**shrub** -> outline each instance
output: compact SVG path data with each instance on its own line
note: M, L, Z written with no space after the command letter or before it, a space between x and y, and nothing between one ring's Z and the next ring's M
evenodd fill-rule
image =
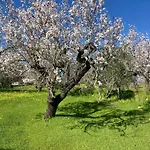
M93 94L95 89L94 86L87 86L83 84L79 85L78 85L73 88L69 93L69 95L73 96L84 95L88 95Z

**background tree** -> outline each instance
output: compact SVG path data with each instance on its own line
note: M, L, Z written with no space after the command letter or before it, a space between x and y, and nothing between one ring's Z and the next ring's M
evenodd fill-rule
M12 49L12 51L7 51L9 50L2 52L0 56L0 81L2 89L4 87L12 87L12 83L15 82L21 82L24 75L24 73L27 69L25 64L22 62L24 61L19 58L21 57L16 54L18 53L14 53Z
M131 29L130 29L129 33L125 41L128 45L128 52L129 50L132 54L134 58L133 62L134 64L133 71L134 69L135 73L139 75L140 76L144 77L145 81L148 91L150 91L150 41L148 37L148 35L145 35L141 33L139 33L133 28Z
M126 46L120 46L122 47L115 48L110 52L109 48L102 50L101 54L106 61L107 62L106 67L97 71L98 75L98 79L96 80L100 81L107 90L106 95L106 97L110 97L109 96L113 90L117 90L118 92L118 96L120 99L121 91L122 90L129 87L134 80L133 71L132 73L133 67L132 60L132 56L131 54L126 52Z

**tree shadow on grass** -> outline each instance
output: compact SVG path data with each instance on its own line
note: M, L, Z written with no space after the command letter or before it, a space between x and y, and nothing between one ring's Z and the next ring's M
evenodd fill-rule
M121 90L119 95L119 99L125 99L123 100L134 98L135 96L135 95L134 91L130 90ZM117 90L113 90L109 95L107 98L109 98L113 96L117 96L118 98L118 91Z
M66 105L59 108L59 112L60 110L62 112L56 115L59 117L75 117L78 121L79 122L75 125L71 125L70 129L78 128L82 128L84 131L88 133L90 130L91 129L100 129L106 127L110 129L117 130L118 130L121 136L124 136L126 133L126 129L131 126L135 128L136 127L141 124L145 124L150 122L149 118L150 106L150 102L146 102L143 108L138 109L138 108L135 110L124 110L118 109L112 106L111 103L106 101L107 102L99 102L101 103L95 102L78 102L70 103Z
M25 89L19 88L21 89L17 88L18 89L14 88L0 88L0 93L3 92L12 92L10 93L15 92L21 93L19 92L23 93L21 92L33 93L37 92L36 88L30 89ZM41 92L46 92L45 88L44 90L43 88Z
M0 150L14 150L16 149L4 148L0 148Z
M110 107L110 102L99 102L95 101L97 102L79 102L69 103L66 105L62 107L59 107L59 111L62 111L63 113L56 116L68 116L68 115L73 117L77 117L81 118L80 117L86 118L90 118L93 117L89 115L91 115L106 108Z

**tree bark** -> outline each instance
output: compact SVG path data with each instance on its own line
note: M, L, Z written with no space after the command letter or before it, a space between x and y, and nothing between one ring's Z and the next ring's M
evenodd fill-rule
M147 91L146 91L149 95L150 91L150 79L148 77L146 80L146 85Z
M40 85L36 85L36 87L35 87L38 92L41 92L42 90L42 86Z
M76 76L75 74L69 81L67 81L62 90L61 93L56 96L55 97L52 89L53 88L49 88L48 105L48 107L44 117L45 119L47 118L51 118L55 116L56 114L57 108L60 102L66 97L68 93L74 86L78 84L78 83L82 78L89 70L91 67L90 63L87 59L83 57L84 51L86 49L90 49L90 53L91 52L96 50L96 48L93 43L88 43L87 45L78 51L78 54L76 59L79 64L80 64L80 68L78 69L77 70Z
M48 106L46 107L48 107L44 117L46 120L46 118L50 118L55 117L57 108L60 102L63 100L60 96L60 94L55 97L51 98L48 97L48 101L47 102Z
M60 94L56 95L58 96L53 96L53 93L50 88L48 92L49 92L49 94L47 104L48 104L46 113L45 114L44 119L49 118L55 117L58 106L60 102L64 99L65 99L65 98L70 90L75 86L88 71L90 68L90 63L87 61L84 66L79 72L77 75L70 79L70 81L66 83Z

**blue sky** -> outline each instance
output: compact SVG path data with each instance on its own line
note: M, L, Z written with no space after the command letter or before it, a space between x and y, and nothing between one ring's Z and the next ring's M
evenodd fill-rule
M128 24L135 25L136 29L140 32L145 33L147 32L149 35L150 37L150 0L105 0L105 6L108 11L108 15L109 14L111 18L114 17L120 17L122 18L125 25L125 30L127 30L128 26Z
M146 31L149 35L150 37L150 0L104 0L105 2L105 7L108 12L108 13L111 18L116 17L121 17L125 26L125 33L127 32L128 28L128 24L134 25L139 32L146 33ZM16 5L18 5L17 3L21 0L14 0ZM56 0L57 2L61 2L61 0ZM72 0L69 0L70 4Z

